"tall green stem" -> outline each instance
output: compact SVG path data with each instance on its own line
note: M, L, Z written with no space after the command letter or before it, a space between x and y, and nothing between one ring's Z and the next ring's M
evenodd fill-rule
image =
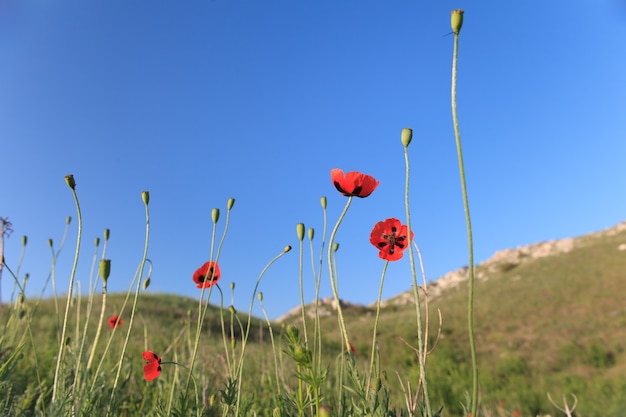
M460 13L461 18L460 23L457 28L453 27L454 33L454 43L452 73L452 86L451 91L452 115L456 141L457 152L460 172L460 176L467 229L469 257L469 284L468 307L468 329L470 349L472 364L472 378L471 415L476 416L478 400L478 371L476 349L474 335L473 311L474 295L474 271L473 242L471 222L466 182L461 143L457 114L456 97L456 82L459 35L463 12L454 10L453 15L457 12L457 17Z
M335 237L339 227L349 208L353 197L349 196L346 204L338 220L331 233L328 246L328 263L331 285L338 313L338 318L343 339L344 349L349 349L349 341L341 307L338 292L334 266L332 260L332 255Z
M117 371L107 409L106 416L111 415L111 411L122 368L122 366L132 329L137 308L137 303L139 291L141 286L141 282L143 278L145 264L147 259L150 230L149 203L149 195L148 191L142 191L142 198L145 208L145 217L146 221L145 234L144 250L139 269L131 313L127 331L119 361L117 365Z
M78 221L77 241L73 266L71 271L64 319L57 357L57 361L53 385L52 402L56 401L57 392L59 381L59 375L63 354L65 351L65 339L70 306L77 266L80 249L82 230L82 218L81 211L75 188L75 182L73 176L69 175L65 177L66 181L72 192L77 211Z
M412 245L409 245L409 254L411 269L416 310L418 345L418 359L420 370L421 381L423 386L425 410L428 417L432 416L432 412L430 402L426 375L426 371L424 349L425 343L423 335L421 309L421 305L418 288L417 279L417 274L415 266L414 253ZM409 199L409 187L410 169L408 153L408 142L404 145L405 167L405 204L407 228L407 234L409 239L411 239L411 225Z

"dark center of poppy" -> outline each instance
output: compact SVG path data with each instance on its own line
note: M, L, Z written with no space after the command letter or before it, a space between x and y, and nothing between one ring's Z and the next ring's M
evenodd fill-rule
M387 242L389 246L389 253L394 254L396 245L402 250L405 248L405 244L406 236L396 236L397 229L394 225L391 228L391 234L384 234L383 237Z
M212 267L210 267L207 275L200 275L198 279L200 283L201 282L203 283L206 281L213 281L216 277L215 278L214 268Z

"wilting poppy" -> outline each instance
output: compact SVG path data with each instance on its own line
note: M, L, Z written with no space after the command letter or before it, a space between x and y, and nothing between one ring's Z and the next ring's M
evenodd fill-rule
M413 239L414 235L412 231L409 240L407 234L408 230L406 225L402 225L398 219L390 218L376 224L371 233L370 242L380 250L379 257L388 261L395 261L401 259L404 251Z
M108 320L108 324L110 327L112 329L123 324L123 320L118 317L120 316L116 315L112 315Z
M380 182L376 180L371 176L358 172L348 172L344 175L343 169L331 169L331 179L337 190L345 196L354 196L362 198L369 196L376 189Z
M219 281L221 272L217 263L212 261L208 261L201 266L193 275L193 281L197 284L197 288L209 288L214 285Z
M161 372L161 358L152 351L144 351L143 354L143 359L148 362L144 366L144 376L146 380L151 381L158 377Z

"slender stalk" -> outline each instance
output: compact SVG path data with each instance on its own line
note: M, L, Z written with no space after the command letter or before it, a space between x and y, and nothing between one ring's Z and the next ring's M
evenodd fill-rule
M76 205L78 220L77 240L74 260L71 272L69 285L66 303L66 307L59 346L53 386L52 403L56 400L59 381L59 376L63 354L65 351L65 339L68 319L71 301L79 254L82 234L82 216L80 206L75 189L75 184L73 176L67 176L66 181L70 187Z
M336 276L335 275L335 268L332 261L333 245L337 231L349 208L353 197L349 196L346 204L338 220L331 233L328 246L328 263L331 285L332 290L335 300L338 314L338 318L343 340L344 348L346 350L349 346L349 341L341 307L338 293Z
M414 251L412 245L409 245L409 254L416 310L418 346L418 359L420 370L420 375L423 388L425 409L427 417L431 417L432 415L426 375L426 369L424 355L424 348L425 344L422 326L421 305L417 281L417 274L415 266ZM412 235L411 226L409 200L409 188L410 168L408 152L408 143L404 146L405 166L405 204L407 228L407 235L410 240Z
M291 246L286 246L283 251L268 262L259 275L252 293L252 298L249 307L247 323L245 331L242 331L242 346L238 364L237 365L237 373L238 385L237 389L236 412L237 416L239 412L241 404L241 390L242 376L244 365L245 352L249 335L252 316L252 310L254 301L262 278L271 265L284 255L291 250Z
M473 306L474 300L474 264L472 231L467 189L458 120L457 114L456 95L457 65L460 26L454 33L454 48L453 53L452 76L451 101L452 105L452 114L456 143L465 215L466 219L469 256L469 284L468 307L468 330L470 349L472 364L472 381L471 410L472 416L477 416L476 412L478 403L478 371L476 350L474 334Z
M387 268L390 262L386 260L383 270L380 283L378 297L376 305L376 313L373 330L372 345L370 363L370 370L367 379L367 387L370 387L373 371L374 373L374 362L376 350L377 336L377 329L379 320L381 303L382 298L383 286Z
M133 325L136 311L138 296L141 285L145 265L147 259L150 230L149 203L149 193L145 190L142 194L142 199L144 203L146 223L145 237L144 250L141 263L140 263L136 286L130 318L127 331L119 361L117 365L117 371L107 409L106 416L110 415L113 402L122 368L122 366Z

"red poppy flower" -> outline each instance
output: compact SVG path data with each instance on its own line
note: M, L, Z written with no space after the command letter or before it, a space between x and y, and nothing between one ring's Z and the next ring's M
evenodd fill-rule
M412 231L409 240L407 234L408 230L406 225L402 225L398 219L390 218L376 224L371 233L370 242L380 250L379 257L388 261L395 261L401 259L404 251L413 239L414 235Z
M348 172L344 175L343 169L331 169L331 179L337 190L345 196L354 196L362 198L369 196L376 189L380 182L368 175L358 172Z
M214 285L219 281L221 272L217 263L212 261L208 261L201 266L193 275L193 281L197 284L197 288L209 288Z
M144 351L143 354L143 359L147 361L146 365L144 365L144 376L147 381L152 381L160 375L161 371L161 358L152 351Z
M123 320L118 317L120 316L116 315L112 315L108 320L108 324L110 327L112 329L123 324Z
M352 354L356 354L356 350L354 346L353 346L351 342L347 342L346 348L348 352L350 352Z

